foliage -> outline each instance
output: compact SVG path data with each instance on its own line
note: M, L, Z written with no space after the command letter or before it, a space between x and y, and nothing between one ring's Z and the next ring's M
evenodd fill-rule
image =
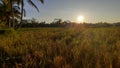
M32 7L36 8L36 9L39 13L39 10L37 6L36 6L34 2L35 2L37 1L29 0L0 0L0 23L3 22L4 22L5 25L7 25L7 27L19 28L17 27L20 26L20 25L22 21L23 17L23 13L25 17L26 12L24 8L24 2L28 1L26 2L29 3ZM44 0L38 0L39 2L44 3ZM20 24L18 25L18 21L17 23L18 19L21 20Z
M79 28L78 27L74 28L31 28L32 29L26 28L27 29L23 28L21 29L17 32L10 33L5 35L0 35L0 67L5 68L104 68L120 68L120 29L118 28L108 27L110 28Z
M82 26L87 27L95 27L93 28L102 27L120 27L120 22L114 23L101 22L97 23L82 23L70 22L69 20L63 21L61 20L63 19L57 19L55 18L53 22L49 23L45 22L46 21L40 22L39 23L36 19L32 18L33 19L24 19L22 22L22 26L20 27L26 28L30 28L30 27L34 28L39 27L84 27Z
M17 28L17 30L20 26L21 27L22 22L23 18L23 14L25 17L26 13L26 10L24 8L24 3L27 1L27 3L31 5L33 7L39 12L39 10L35 3L34 2L38 1L42 3L44 3L44 0L35 0L37 1L29 0L19 0L17 1L20 5L21 3L21 14L20 23Z
M0 23L2 23L2 24L6 25L7 27L14 27L16 25L17 22L15 21L20 18L20 7L15 5L15 1L12 0L0 0ZM12 4L11 4L11 1L12 1ZM14 20L14 23L13 23L13 20ZM2 22L4 22L3 24ZM14 18L14 19L13 18ZM16 23L15 22L16 22Z

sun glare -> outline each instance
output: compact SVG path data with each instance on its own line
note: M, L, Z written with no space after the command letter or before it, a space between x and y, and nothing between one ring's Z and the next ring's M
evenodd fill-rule
M78 23L83 23L84 21L84 16L81 15L77 17Z

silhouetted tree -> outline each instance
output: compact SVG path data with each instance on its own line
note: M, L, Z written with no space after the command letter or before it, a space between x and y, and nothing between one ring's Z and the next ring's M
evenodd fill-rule
M4 24L8 25L10 28L12 24L14 28L15 21L20 18L20 13L19 6L14 5L15 3L13 0L12 3L13 4L12 6L10 0L1 0L0 3L0 18L1 22L4 22ZM14 19L14 23L13 21Z

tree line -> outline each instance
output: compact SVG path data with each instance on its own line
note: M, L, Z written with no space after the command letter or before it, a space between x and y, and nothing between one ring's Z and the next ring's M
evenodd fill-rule
M43 27L119 27L120 26L120 22L112 23L103 22L93 23L89 23L83 22L85 23L80 23L72 22L68 20L64 21L62 19L56 18L53 20L54 21L49 23L44 21L42 22L40 22L33 18L31 19L24 19L22 22L22 26L20 27L25 28L30 28Z

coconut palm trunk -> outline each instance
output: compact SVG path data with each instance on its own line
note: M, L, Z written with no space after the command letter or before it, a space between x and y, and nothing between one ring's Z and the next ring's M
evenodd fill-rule
M13 29L15 24L14 13L13 6L13 2L14 1L10 0L10 5L11 9L12 21L13 22L11 22Z
M23 17L24 5L24 1L22 0L21 5L21 13L20 24L19 23L18 28L20 28L22 23Z

